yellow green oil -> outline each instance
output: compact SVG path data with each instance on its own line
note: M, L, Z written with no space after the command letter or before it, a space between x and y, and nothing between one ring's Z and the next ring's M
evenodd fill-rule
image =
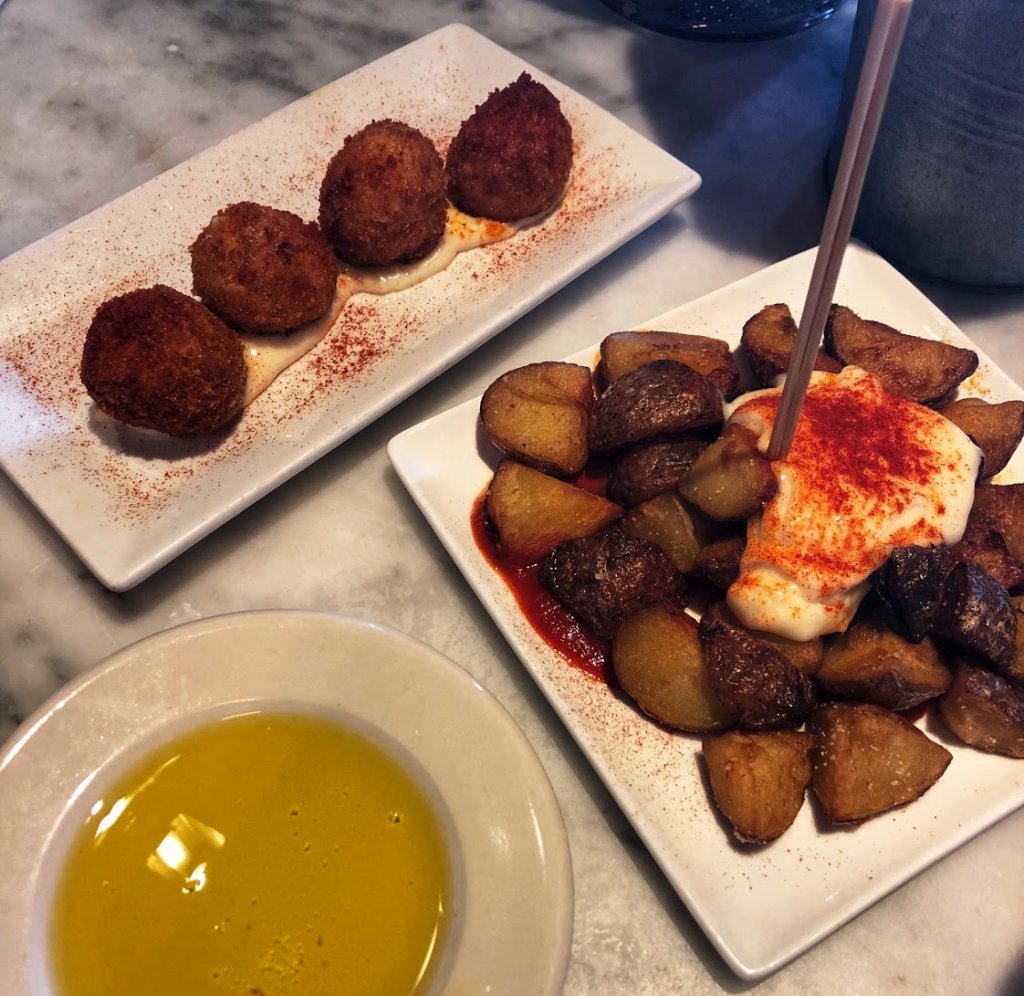
M238 993L254 996L369 994L407 996L424 986L444 940L451 876L443 834L430 802L399 762L363 736L319 716L256 713L220 720L195 729L156 750L102 792L74 840L56 888L50 932L51 966L59 996L147 996Z

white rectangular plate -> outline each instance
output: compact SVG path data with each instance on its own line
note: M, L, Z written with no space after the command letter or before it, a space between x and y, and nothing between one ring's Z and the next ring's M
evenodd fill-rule
M0 263L0 465L104 584L115 591L129 588L403 399L661 216L700 186L698 175L586 99L464 26L450 25L340 79ZM347 136L379 117L402 119L434 139L442 153L462 122L492 90L512 82L524 70L546 84L560 100L574 130L575 168L565 203L546 220L503 243L463 254L443 273L408 291L382 298L359 296L349 303L326 340L284 374L250 406L230 436L218 442L147 439L98 420L77 375L83 340L97 305L112 295L158 282L191 292L188 246L217 210L235 200L256 200L315 219L320 183L328 161Z
M917 802L852 829L830 828L816 820L814 806L804 805L794 825L775 843L755 849L737 845L716 816L698 764L699 738L673 734L648 721L603 684L571 666L539 638L520 613L512 595L475 546L470 526L470 509L489 481L498 456L478 432L478 398L403 432L389 443L389 456L399 476L476 593L604 781L690 911L736 974L751 980L773 972L927 866L1024 803L1024 762L988 755L957 745L931 721L923 720L929 733L948 746L955 756L943 778ZM766 304L784 301L799 316L813 261L812 251L787 260L649 322L645 327L713 335L737 345L743 322ZM879 257L854 245L846 255L835 298L861 314L913 333L969 346L969 341L917 290ZM1024 394L982 355L980 367L961 391L998 401ZM998 481L1024 480L1024 455L1019 453ZM590 365L597 354L597 344L568 359Z

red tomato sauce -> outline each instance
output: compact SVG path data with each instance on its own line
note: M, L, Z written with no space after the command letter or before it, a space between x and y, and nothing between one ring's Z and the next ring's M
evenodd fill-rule
M524 616L538 635L572 666L598 680L612 682L612 673L609 643L588 632L573 615L544 590L538 579L538 564L522 565L514 564L502 556L487 520L485 507L486 491L475 500L471 515L471 525L475 543L488 562L509 588ZM604 483L597 478L581 479L572 482L578 486L597 491Z

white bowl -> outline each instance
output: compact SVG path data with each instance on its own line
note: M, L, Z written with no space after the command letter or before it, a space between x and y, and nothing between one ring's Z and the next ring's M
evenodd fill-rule
M219 616L168 630L128 647L62 690L23 725L0 755L0 843L5 855L5 874L0 881L0 975L10 996L51 993L45 948L52 891L67 848L84 819L91 784L108 783L167 739L225 714L256 708L274 712L312 712L333 717L377 743L401 763L433 801L446 835L453 872L453 914L430 993L555 994L562 989L571 946L573 907L572 871L564 825L552 788L531 745L502 706L468 674L435 650L405 635L363 621L312 612L273 610Z

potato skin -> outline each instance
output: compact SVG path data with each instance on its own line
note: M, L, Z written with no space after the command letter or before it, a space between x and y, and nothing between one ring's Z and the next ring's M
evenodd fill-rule
M383 266L417 260L427 255L441 242L448 218L443 163L432 141L420 131L404 123L387 119L374 121L345 140L342 147L330 160L320 187L319 225L340 259L354 266Z
M946 580L941 604L933 626L934 632L964 649L982 656L997 670L1006 671L1012 667L1016 654L1017 628L1017 611L1006 589L979 565L963 561L953 568Z
M200 436L221 429L242 411L247 376L241 341L235 332L198 301L167 286L155 285L112 298L99 306L85 338L81 363L81 376L84 386L100 410L126 424L175 436Z
M945 582L953 564L949 548L939 545L930 547L900 547L893 550L885 563L871 576L870 581L890 627L906 636L913 642L921 642L930 630L940 606Z
M686 333L651 330L630 330L611 333L603 339L601 345L600 378L606 386L632 370L654 360L669 359L685 364L708 378L727 399L736 394L740 381L740 371L732 352L724 341L712 337Z
M787 371L798 334L798 327L787 304L778 303L765 306L744 324L741 336L741 346L756 381L762 387L774 386L776 378ZM842 369L843 364L819 349L813 366L813 370L837 373Z
M826 350L844 364L852 364L876 375L888 391L926 405L937 403L948 397L959 384L978 368L978 357L975 351L903 333L881 322L862 319L847 307L832 304L826 324L824 338Z
M589 429L589 441L592 451L603 452L662 434L678 432L715 424L722 421L722 393L705 377L686 365L670 360L655 360L631 371L618 379L604 391L593 409Z
M822 665L815 675L819 687L827 693L872 703L893 710L906 710L938 697L948 689L952 675L943 662L935 643L926 636L916 643L903 638L886 626L880 609L873 611L867 603L861 609L846 632L826 640Z
M1014 758L1024 758L1024 700L1001 676L962 660L955 668L952 685L939 702L939 713L946 727L966 744L979 750Z
M567 187L573 160L572 129L557 100L548 88L524 72L512 83L491 93L462 124L447 153L447 191L453 203L468 214L509 222L518 221L548 212L559 204Z
M966 562L976 563L1012 593L1017 593L1024 587L1024 489L1019 485L998 485L987 483L976 487L975 498L963 536L950 550L953 563Z
M741 842L763 844L779 838L791 826L803 804L811 776L810 752L815 738L806 731L786 730L760 733L731 730L719 735L703 739L702 750L715 803Z
M818 699L813 682L786 658L780 649L767 639L759 639L753 632L739 625L723 605L717 603L702 614L698 631L715 693L724 706L736 715L738 727L747 730L771 730L800 727Z
M979 398L970 397L957 400L938 410L971 437L983 452L982 478L989 478L1004 468L1013 455L1024 436L1024 401L1014 400L998 403L991 403Z
M625 506L637 505L655 496L675 489L679 479L692 465L709 444L705 440L687 439L657 439L641 442L622 451L613 464L607 481L606 492L609 498Z
M597 636L610 640L624 619L637 610L664 600L682 596L684 579L660 548L648 541L629 536L616 524L590 536L559 543L541 563L538 575L540 583L555 599L568 608Z
M737 535L715 540L702 547L698 553L690 573L696 577L704 578L714 586L724 591L738 578L741 559L745 548L745 537Z

